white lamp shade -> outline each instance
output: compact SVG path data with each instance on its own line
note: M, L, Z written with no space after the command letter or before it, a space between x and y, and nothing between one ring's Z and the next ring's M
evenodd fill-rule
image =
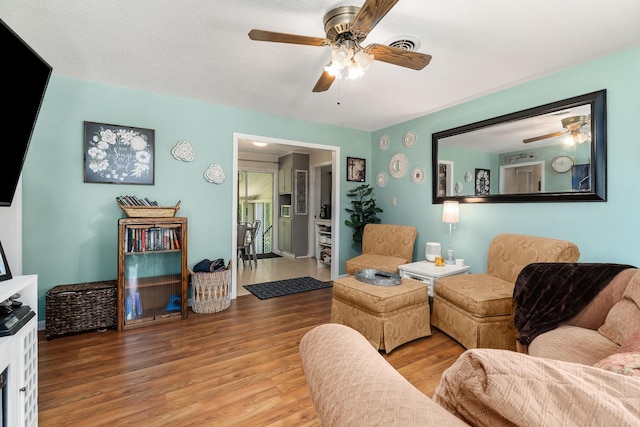
M456 201L445 201L443 205L442 221L446 223L459 223L459 203Z

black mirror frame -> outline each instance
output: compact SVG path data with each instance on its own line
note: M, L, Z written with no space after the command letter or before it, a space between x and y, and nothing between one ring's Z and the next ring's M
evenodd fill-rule
M565 202L588 201L606 201L607 191L606 166L606 148L607 144L606 119L606 89L598 91L492 118L432 134L432 204L440 204L447 200L455 200L461 203L495 203L518 202ZM592 191L582 192L535 193L527 194L498 194L483 196L438 196L438 143L440 139L507 122L514 121L578 106L591 104L591 126L592 144L591 148L592 170Z

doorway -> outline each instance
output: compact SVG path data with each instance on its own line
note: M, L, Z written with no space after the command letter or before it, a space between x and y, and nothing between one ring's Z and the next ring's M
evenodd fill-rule
M500 167L500 175L499 184L500 194L526 194L544 192L545 188L544 161L531 162L521 163L514 165L504 165Z
M243 170L239 170L237 175L238 183L238 206L236 219L238 223L248 223L253 224L258 220L260 225L256 238L256 253L258 256L273 253L274 247L273 243L274 223L274 196L275 174L272 172L266 172Z
M247 134L233 133L233 176L237 176L239 172L250 171L251 167L239 167L239 149L242 145L243 158L246 153L250 153L251 160L243 159L242 165L253 164L263 168L274 165L277 173L278 158L293 152L299 152L309 154L310 160L310 171L314 170L315 164L313 158L319 155L323 157L330 154L330 165L333 175L331 186L331 200L329 204L333 213L340 212L340 147L297 141L293 141ZM247 206L240 206L240 186L237 178L233 180L232 219L231 230L236 230L239 219L239 209L245 210ZM314 206L314 189L315 185L312 176L308 187L310 204L308 212L308 223L314 223L314 218L320 214L320 206ZM331 215L334 245L333 260L339 260L339 235L338 214ZM235 299L238 294L238 268L233 268L231 278L231 298ZM338 277L338 262L333 262L328 270L325 266L324 271L330 270L330 281ZM278 236L277 224L273 224L271 236L272 247L277 246ZM232 233L231 252L234 255L237 242L237 233ZM309 253L309 258L303 258L301 262L316 262L314 253ZM278 177L274 174L274 196L277 195ZM259 277L257 266L255 277ZM267 146L257 148L252 145ZM250 213L243 212L247 217ZM262 262L271 260L258 260ZM276 206L275 201L272 207Z

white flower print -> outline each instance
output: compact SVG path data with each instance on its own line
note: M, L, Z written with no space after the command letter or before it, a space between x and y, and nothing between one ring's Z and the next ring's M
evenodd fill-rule
M100 126L88 140L87 157L87 166L89 170L99 177L109 181L122 182L137 182L130 178L138 180L147 177L151 174L152 156L152 145L148 142L148 137L145 133L129 129L117 128L119 129L107 128Z

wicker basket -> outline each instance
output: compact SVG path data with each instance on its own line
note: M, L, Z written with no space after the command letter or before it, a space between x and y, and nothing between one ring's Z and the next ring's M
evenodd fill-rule
M191 272L191 279L193 294L192 310L196 313L214 313L222 311L226 309L230 306L230 288L231 262L228 263L227 270L216 272Z
M116 326L116 308L117 284L115 280L55 286L46 292L46 312L45 335L47 339L67 333L107 328Z
M128 217L133 218L155 218L174 217L180 206L180 201L173 207L155 206L131 206L123 205L118 203L121 209L125 212Z

